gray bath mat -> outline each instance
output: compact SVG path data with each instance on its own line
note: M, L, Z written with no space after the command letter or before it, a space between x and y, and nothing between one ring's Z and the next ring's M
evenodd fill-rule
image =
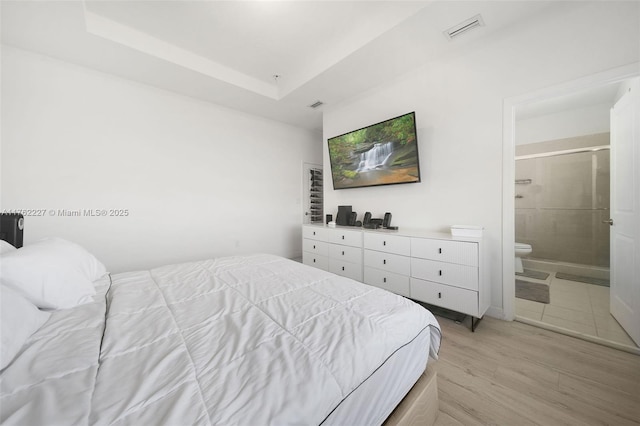
M524 269L524 272L520 273L516 271L516 275L524 277L538 279L542 280L546 280L549 276L550 274L545 272L532 270L528 269Z
M550 303L549 286L545 284L540 283L536 283L515 279L516 291L516 297L518 298L547 304Z
M566 280L581 282L596 285L609 287L610 283L608 279L602 279L589 277L581 276L565 273L558 272L555 274L556 278Z

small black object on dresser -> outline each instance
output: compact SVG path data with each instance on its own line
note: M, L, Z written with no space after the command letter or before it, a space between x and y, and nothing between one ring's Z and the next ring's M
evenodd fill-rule
M352 210L352 206L348 205L350 206L338 206L338 211L336 219L336 223L337 225L348 226L351 216Z
M350 226L354 226L356 225L357 217L357 212L351 212L350 217L349 215L349 220L348 225Z
M386 212L388 213L385 213L382 226L385 228L387 228L390 226L391 222L391 218L392 216L390 212Z
M372 216L370 212L366 212L363 219L363 226L369 225L370 221Z

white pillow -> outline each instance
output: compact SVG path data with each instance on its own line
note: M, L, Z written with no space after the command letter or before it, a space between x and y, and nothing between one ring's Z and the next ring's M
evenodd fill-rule
M0 366L0 370L4 369L16 356L28 338L42 326L46 322L51 313L41 311L34 305L20 294L7 286L0 285Z
M6 253L9 252L16 250L16 247L4 240L0 240L0 254Z
M0 280L6 285L21 293L30 301L40 308L57 309L69 308L92 301L92 297L95 293L93 282L104 275L106 271L104 265L79 245L59 238L47 238L0 256Z

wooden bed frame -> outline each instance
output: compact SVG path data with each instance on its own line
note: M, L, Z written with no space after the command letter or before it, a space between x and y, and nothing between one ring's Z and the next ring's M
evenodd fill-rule
M434 365L430 365L421 376L406 396L386 420L382 426L403 426L410 425L431 426L434 424L439 412L439 406L437 384L437 373Z

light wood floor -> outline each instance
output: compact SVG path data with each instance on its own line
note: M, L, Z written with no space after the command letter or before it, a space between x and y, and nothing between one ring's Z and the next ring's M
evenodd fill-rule
M640 356L632 354L517 322L508 322L486 317L478 325L475 333L471 333L468 323L457 324L448 319L438 318L443 331L440 359L433 365L437 368L440 410L436 425L515 425L640 425Z

